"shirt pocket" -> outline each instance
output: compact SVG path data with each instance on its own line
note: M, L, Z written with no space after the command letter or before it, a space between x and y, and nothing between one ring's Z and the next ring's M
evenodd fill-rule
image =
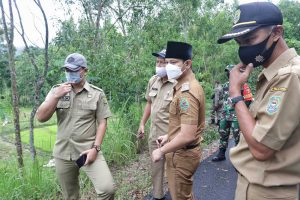
M156 90L151 90L149 94L150 99L151 97L151 102L153 103L157 96L158 91Z
M168 113L170 106L170 105L172 101L173 97L173 93L170 91L169 90L165 96L164 95L163 104L163 109L167 111Z
M92 116L96 114L97 104L97 102L86 102L82 104L80 108L79 106L78 114L83 118Z
M58 101L56 108L59 109L66 109L70 108L70 101Z
M57 115L60 119L64 119L66 117L70 110L70 101L58 101L56 108Z

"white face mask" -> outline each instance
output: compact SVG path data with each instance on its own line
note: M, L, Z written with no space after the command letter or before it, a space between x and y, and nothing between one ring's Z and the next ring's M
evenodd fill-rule
M164 67L156 67L156 75L158 75L160 77L165 77L167 75L166 68Z
M183 72L182 73L181 68L176 65L171 64L167 64L166 66L166 70L168 78L169 79L177 79L181 76Z

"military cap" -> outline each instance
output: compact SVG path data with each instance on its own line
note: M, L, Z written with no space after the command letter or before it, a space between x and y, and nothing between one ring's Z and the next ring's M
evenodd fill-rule
M156 52L152 53L153 56L158 57L165 58L166 54L166 49L162 49L160 52Z
M270 2L254 2L250 3L239 5L236 15L236 21L232 27L232 31L228 33L219 38L217 42L220 44L228 41L234 38L244 35L253 31L261 27L267 26L278 25L282 25L283 21L283 17L281 12L277 6Z

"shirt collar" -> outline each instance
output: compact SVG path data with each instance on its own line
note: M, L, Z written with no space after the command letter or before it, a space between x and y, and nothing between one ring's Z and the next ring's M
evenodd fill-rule
M279 69L286 66L291 59L297 56L297 53L295 49L294 48L290 48L282 53L271 65L263 70L259 75L259 80L261 80L262 76L265 76L267 80L268 81L269 81L277 74Z
M173 83L177 83L177 80L173 79L167 79L169 78L163 79L162 77L158 77L159 82L160 81L164 84L168 82L175 84Z
M89 92L91 89L90 85L86 80L84 85L83 88Z

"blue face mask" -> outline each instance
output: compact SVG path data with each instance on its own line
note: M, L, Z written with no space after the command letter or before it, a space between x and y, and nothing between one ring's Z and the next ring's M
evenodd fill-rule
M81 71L78 71L74 72L65 72L66 77L67 81L67 82L74 83L79 83L81 81L80 72Z

